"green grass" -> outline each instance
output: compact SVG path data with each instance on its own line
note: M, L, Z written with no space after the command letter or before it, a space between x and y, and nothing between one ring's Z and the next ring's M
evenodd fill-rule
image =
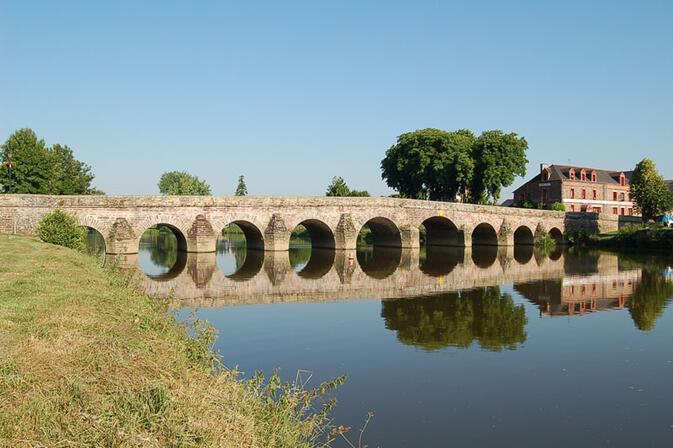
M199 322L195 325L197 337L187 338L187 329L167 314L166 304L151 300L113 269L101 267L98 260L72 250L40 242L34 238L0 234L0 411L0 447L94 447L185 447L208 446L245 447L319 447L325 423L324 414L310 412L310 401L316 394L291 384L280 385L277 376L265 381L243 382L235 373L221 367L211 349L215 331Z
M610 248L613 247L623 247L662 250L668 250L673 249L673 228L669 228L643 225L641 226L624 226L617 231L591 235L587 236L586 244L589 246Z

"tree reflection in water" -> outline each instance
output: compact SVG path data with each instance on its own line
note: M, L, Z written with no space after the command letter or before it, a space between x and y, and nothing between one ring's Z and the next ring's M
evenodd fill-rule
M527 320L523 305L515 305L511 295L501 294L499 286L493 286L455 293L449 293L433 296L410 299L383 300L381 315L384 319L386 328L395 331L400 342L420 347L426 351L432 351L447 347L469 348L475 339L482 349L489 351L513 350L526 341L527 334L524 330Z
M178 243L177 238L173 232L167 227L163 226L154 226L146 230L141 237L139 247L140 250L149 254L151 266L140 266L146 274L154 278L166 278L179 274L184 267L186 259L186 254L178 250Z
M636 286L628 305L629 312L637 328L643 331L649 331L654 329L656 320L662 315L665 309L673 299L673 282L667 281L659 271L644 271L642 275L641 280Z

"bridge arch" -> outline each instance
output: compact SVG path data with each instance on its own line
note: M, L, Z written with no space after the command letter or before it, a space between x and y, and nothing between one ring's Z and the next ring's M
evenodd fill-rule
M514 245L534 245L534 237L533 233L529 227L525 225L521 225L515 230L514 235Z
M381 216L378 216L367 220L360 230L361 234L364 228L368 228L371 232L373 246L401 248L402 244L400 229L397 226L392 220Z
M223 237L228 228L238 232L239 228L245 239L245 244L248 249L253 249L260 250L264 249L264 238L262 233L258 227L250 221L238 219L228 223L218 234L218 240Z
M464 234L450 219L440 216L433 216L423 221L422 224L426 231L426 246L464 246L465 244Z
M104 237L102 233L96 229L92 227L84 225L85 226L79 226L84 229L85 233L86 253L103 259L103 261L105 260L106 250L106 246L107 244Z
M332 229L324 222L318 219L305 219L297 224L295 228L300 225L304 227L309 234L312 248L333 249L335 248L335 238Z
M558 244L563 242L563 235L561 231L556 227L552 227L549 231L549 234L557 243Z
M225 277L238 281L252 278L261 270L264 259L263 251L264 245L263 236L257 225L245 220L234 220L225 225L218 234L216 245L218 267Z
M138 260L141 270L149 277L159 280L165 280L175 278L185 269L187 261L188 242L183 232L174 224L160 222L145 229L138 240Z
M498 246L498 239L496 231L492 225L488 223L480 223L473 229L471 237L473 245L488 246Z
M335 238L331 228L324 222L318 219L309 218L301 221L292 230L289 247L289 252L290 264L300 277L308 279L318 279L322 277L330 271L334 263L335 255Z
M174 224L169 223L165 222L160 222L147 227L146 227L141 234L141 237L139 243L139 250L140 248L140 243L144 235L151 229L156 229L160 230L163 228L170 230L175 237L177 241L177 250L180 252L188 252L188 247L187 240L183 231L179 227Z

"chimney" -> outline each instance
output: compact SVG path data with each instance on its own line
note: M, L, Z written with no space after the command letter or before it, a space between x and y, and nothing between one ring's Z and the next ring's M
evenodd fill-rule
M543 171L548 169L548 165L545 163L541 163L540 166L540 173L544 172Z

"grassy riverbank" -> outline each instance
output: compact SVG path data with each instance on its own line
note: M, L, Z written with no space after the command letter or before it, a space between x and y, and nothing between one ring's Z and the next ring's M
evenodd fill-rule
M589 235L586 241L586 245L594 247L605 248L638 248L656 250L669 250L673 249L673 228L652 228L645 226L625 226L617 231L593 235Z
M188 446L277 447L315 446L316 425L310 415L296 412L306 396L296 389L279 400L270 399L266 386L244 384L231 372L212 374L213 358L208 331L200 338L186 338L186 329L166 314L166 305L150 300L146 295L130 286L117 272L100 267L95 259L68 249L43 243L33 238L0 234L0 416L0 446L63 447L98 446Z

